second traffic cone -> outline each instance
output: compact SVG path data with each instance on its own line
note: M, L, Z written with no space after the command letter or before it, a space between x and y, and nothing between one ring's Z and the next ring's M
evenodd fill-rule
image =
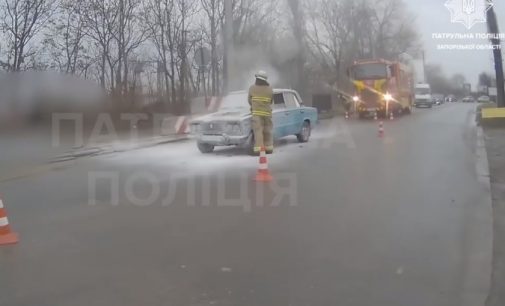
M378 135L379 137L383 137L384 135L384 130L383 123L382 120L379 124L379 128Z
M349 114L347 111L345 114L345 119L349 119Z
M378 115L376 111L374 114L374 120L378 120Z
M392 112L390 112L390 118L388 119L393 120L394 120L394 113Z
M258 168L256 176L254 180L258 182L269 182L273 180L273 178L270 173L268 167L268 163L266 154L265 149L266 148L262 147L260 152L259 163L259 168Z
M17 234L11 231L6 211L4 207L2 199L0 199L0 246L3 245L14 244L18 243L19 239Z

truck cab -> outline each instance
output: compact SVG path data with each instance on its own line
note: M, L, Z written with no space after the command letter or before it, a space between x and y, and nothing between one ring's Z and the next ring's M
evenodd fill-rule
M393 62L380 59L374 59L370 60L365 60L355 61L353 65L348 69L348 75L354 86L355 94L353 97L354 109L358 114L360 118L364 118L374 115L385 117L394 113L398 115L404 113L410 113L413 99L413 91L411 71L404 65L399 62Z

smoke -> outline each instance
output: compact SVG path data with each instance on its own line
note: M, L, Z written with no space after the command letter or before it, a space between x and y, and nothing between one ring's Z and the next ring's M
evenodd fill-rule
M292 63L299 52L299 48L295 40L291 38L284 38L275 41L269 49L262 46L251 46L249 45L236 47L234 51L233 62L233 70L231 78L231 88L234 90L240 90L247 89L254 81L254 75L260 70L265 70L268 74L270 84L275 87L281 87L288 86L292 83L290 77L292 77L290 69L293 65Z

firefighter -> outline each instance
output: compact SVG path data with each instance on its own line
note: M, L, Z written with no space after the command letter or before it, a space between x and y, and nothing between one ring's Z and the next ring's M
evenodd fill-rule
M250 87L249 92L248 101L251 106L252 118L252 124L255 142L254 147L254 153L258 154L263 146L267 154L272 154L274 149L273 144L273 129L272 114L273 94L273 90L268 81L268 74L264 71L259 71L255 76L256 79L255 84Z

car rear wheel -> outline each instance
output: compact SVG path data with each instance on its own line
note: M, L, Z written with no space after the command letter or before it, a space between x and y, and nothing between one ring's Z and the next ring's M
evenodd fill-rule
M201 153L207 154L208 153L212 153L214 150L215 146L213 145L202 143L197 143L197 146Z
M304 121L301 132L300 133L296 135L299 142L304 143L308 142L311 135L311 127L310 122L306 121Z

